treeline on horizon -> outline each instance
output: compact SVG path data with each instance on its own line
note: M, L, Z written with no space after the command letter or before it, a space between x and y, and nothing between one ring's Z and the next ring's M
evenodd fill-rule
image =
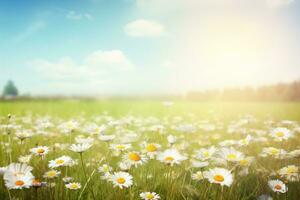
M187 99L201 101L300 101L300 80L289 83L279 83L274 85L262 86L255 88L250 87L238 88L229 88L222 90L193 91L189 92L186 97Z
M65 95L43 96L32 96L28 94L8 96L0 95L0 101L14 101L51 100L77 99L85 101L110 100L148 100L171 101L181 100L204 101L300 101L300 80L299 80L288 83L280 83L272 85L262 86L255 88L251 87L235 88L229 88L220 90L192 91L187 93L184 96L180 95L132 95L128 96L120 95L99 95L84 96L76 95Z

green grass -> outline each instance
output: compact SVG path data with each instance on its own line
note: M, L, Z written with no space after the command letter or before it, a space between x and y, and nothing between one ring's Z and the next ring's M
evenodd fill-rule
M82 101L76 100L46 101L36 101L0 102L0 114L5 115L10 113L17 114L25 114L29 112L36 114L46 114L64 117L72 117L72 115L77 115L81 114L92 115L98 114L104 111L108 111L111 115L116 116L132 113L145 116L150 115L160 116L171 113L175 115L177 114L192 113L205 117L209 111L213 110L226 117L234 117L245 114L253 114L259 117L268 117L268 116L280 119L293 119L297 120L300 119L300 103L290 102L281 103L279 102L266 102L260 103L252 102L248 103L234 102L228 102L224 103L220 102L200 102L182 101L176 102L174 106L170 109L163 107L160 101L117 100L105 101Z
M30 101L0 102L0 116L4 116L0 121L2 125L8 123L21 125L21 128L12 129L9 136L6 129L1 128L1 138L0 166L7 166L10 162L8 149L11 144L12 152L12 161L17 162L19 156L29 154L29 149L39 145L47 146L52 149L43 161L37 156L33 156L29 164L33 168L33 174L42 181L46 181L42 176L48 169L48 162L62 155L68 155L75 159L79 159L79 154L68 150L68 146L75 142L75 137L79 135L89 136L86 132L79 130L74 131L71 136L61 134L57 125L72 118L82 122L80 128L89 123L94 122L100 125L108 123L104 120L95 122L96 117L106 112L116 120L126 118L129 114L138 119L144 120L152 115L160 120L155 124L163 124L166 129L166 134L161 134L151 131L142 131L136 124L122 125L118 128L114 127L109 128L106 133L117 135L115 144L122 136L124 130L138 133L137 141L132 142L132 149L136 151L142 151L140 144L146 141L158 143L162 146L162 150L169 148L166 137L170 134L178 136L178 141L174 146L191 158L195 150L205 147L209 147L227 139L242 139L246 136L237 131L234 135L226 132L228 125L246 115L253 115L258 121L242 126L251 134L257 138L252 129L269 131L264 122L271 119L277 123L281 120L293 120L300 122L300 103L284 103L274 102L252 103L235 102L221 103L178 101L171 107L164 107L160 101L139 101L129 100L95 101L62 100L60 101ZM282 142L275 142L266 134L268 141L263 143L253 142L248 147L235 148L249 156L254 156L255 160L249 168L249 174L245 176L238 176L239 167L233 169L234 179L232 186L222 188L216 184L211 184L207 180L197 181L191 179L191 174L200 169L190 168L191 164L188 160L172 167L166 165L156 160L149 160L147 164L128 170L133 177L134 184L129 188L121 190L113 187L110 182L100 179L100 173L96 172L89 184L98 199L110 199L114 200L131 199L139 199L139 193L146 191L152 191L158 193L162 199L174 200L185 199L226 199L230 200L239 199L255 199L262 194L270 194L275 199L298 199L300 192L300 182L288 182L289 191L285 194L277 194L270 190L267 184L268 180L277 178L284 180L276 175L270 177L270 174L289 164L299 165L300 159L275 159L270 157L264 158L258 156L263 147L273 146L278 148L282 148L289 152L300 147L300 139L299 134L292 139ZM33 188L20 190L9 190L13 198L28 199L77 199L82 189L77 191L70 191L63 187L61 176L53 181L57 184L54 188L44 187L37 189ZM119 171L118 164L123 156L113 157L105 142L98 141L97 136L93 136L96 141L90 150L83 153L83 157L88 175L104 163L111 165L115 171ZM29 129L34 130L34 120L46 115L51 116L55 126L46 130L47 135L34 135L31 139L26 139L22 145L19 140L15 138L15 134L18 130ZM171 126L181 124L171 119L177 116L183 117L182 124L191 123L197 126L202 120L208 120L215 125L221 123L225 124L221 129L210 132L199 129L194 133L187 134L174 130ZM86 181L80 163L76 166L60 169L64 175L70 176L76 181L81 183L82 188ZM9 199L8 192L1 177L0 188L0 199ZM84 189L81 199L93 199L89 189ZM53 148L56 143L67 144L67 149L61 150ZM33 123L23 123L20 118L26 116L31 116ZM9 113L16 117L13 121L6 118ZM221 136L218 140L212 136L217 134ZM8 144L8 137L12 137L12 143ZM142 127L149 127L149 124L142 123ZM223 168L232 169L232 164ZM215 166L211 164L206 170ZM182 144L188 144L184 149ZM276 128L278 124L271 126Z

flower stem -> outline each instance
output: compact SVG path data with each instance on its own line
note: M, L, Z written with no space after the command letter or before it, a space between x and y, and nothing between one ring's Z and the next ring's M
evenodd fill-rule
M9 197L10 200L12 200L12 199L9 189L7 188L8 193Z
M94 169L92 173L85 184L78 198L78 200L80 200L82 195L84 191L87 186L87 185L91 179L94 174L96 170Z
M81 163L84 174L84 175L86 182L88 188L92 194L94 200L96 200L94 193L92 189L92 188L89 187L88 182L89 181L87 177L85 167L83 162L82 153L80 153L80 155Z

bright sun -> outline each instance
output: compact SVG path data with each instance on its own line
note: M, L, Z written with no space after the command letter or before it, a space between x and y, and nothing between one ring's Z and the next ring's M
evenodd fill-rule
M263 22L253 22L242 19L228 17L224 18L219 17L217 18L210 18L200 21L197 27L193 26L189 26L185 27L179 42L180 47L176 49L176 62L174 66L174 77L173 81L178 83L175 87L183 92L195 88L218 88L242 86L250 85L255 86L271 82L280 75L280 73L267 77L264 75L282 62L281 58L286 58L287 51L280 52L280 56L277 56L280 49L288 49L287 44L278 42L279 32L277 27L272 27L271 23L266 27Z

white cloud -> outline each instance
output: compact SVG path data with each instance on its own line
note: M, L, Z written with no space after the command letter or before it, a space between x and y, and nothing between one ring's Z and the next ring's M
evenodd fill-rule
M157 37L162 35L165 33L165 29L163 25L157 22L152 20L139 19L134 21L133 21L125 25L124 30L126 34L132 37Z
M137 70L132 70L134 66L121 50L103 51L99 50L91 53L79 61L69 57L63 57L55 61L53 61L46 59L34 59L28 63L32 70L33 69L37 77L41 77L43 80L38 90L33 93L37 94L50 94L55 95L59 94L70 95L92 95L109 94L128 91L128 83L132 78L132 74Z
M294 0L266 0L269 7L274 8L279 8L290 5L290 4L294 2Z
M42 76L48 78L52 80L69 80L80 79L81 75L86 75L87 72L86 67L78 65L72 58L68 57L64 57L57 60L59 61L53 62L43 59L36 59L29 62L29 65L34 67L34 69L38 71Z
M113 74L132 69L134 66L124 54L121 50L102 51L98 50L90 54L81 62L77 62L73 59L69 57L64 57L55 62L43 59L36 59L29 62L29 65L33 67L40 75L53 81L57 81L78 82L76 81L85 82L94 82L97 80L103 80L107 78Z
M131 69L133 66L133 65L127 58L123 53L122 51L118 50L107 51L103 51L99 50L92 53L87 57L85 61L88 65L93 66L99 66L106 67L123 70Z
M13 41L16 42L20 42L27 39L28 38L38 32L46 27L46 23L42 20L38 20L32 23L23 31L13 38Z
M91 14L87 13L78 13L72 10L70 11L66 14L66 18L72 20L84 20L82 19L92 20L93 18Z

